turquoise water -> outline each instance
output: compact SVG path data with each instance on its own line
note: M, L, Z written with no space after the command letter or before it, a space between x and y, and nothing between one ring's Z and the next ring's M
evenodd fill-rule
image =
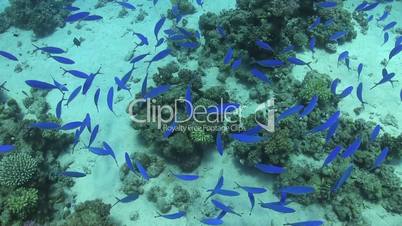
M351 1L206 0L112 1L51 1L14 0L0 2L0 185L0 225L252 225L402 225L401 153L402 135L402 88L399 77L401 72L402 1L365 2Z

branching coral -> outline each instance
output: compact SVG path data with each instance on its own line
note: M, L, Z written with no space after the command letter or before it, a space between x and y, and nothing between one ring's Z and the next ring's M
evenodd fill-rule
M38 203L39 198L38 195L38 190L33 188L19 188L10 194L6 201L6 207L10 212L13 216L17 217L17 219L23 220L30 216L35 210Z
M100 199L95 199L97 200L86 201L80 204L75 208L75 212L68 216L67 215L66 222L62 225L67 226L85 225L92 226L111 226L113 225L110 220L109 217L111 206L112 205L103 203Z
M28 154L24 153L16 153L4 157L0 162L0 184L7 186L13 187L22 185L30 181L38 170L38 165L37 161Z
M69 3L65 1L43 0L44 1L25 0L10 0L10 6L5 9L4 15L9 23L7 24L23 29L31 30L38 36L45 36L51 34L58 27L64 25L64 18L68 15L68 11L63 8Z

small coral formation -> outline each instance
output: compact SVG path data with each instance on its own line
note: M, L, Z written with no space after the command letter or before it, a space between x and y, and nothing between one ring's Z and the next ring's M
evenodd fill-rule
M92 200L81 203L75 208L75 212L66 217L66 222L62 226L75 226L79 225L96 226L110 226L114 225L109 218L111 206L112 205L103 203L100 199L95 199L97 200Z
M120 169L120 179L122 182L121 191L126 194L131 194L135 193L139 194L143 194L144 190L143 186L145 185L146 181L141 178L139 172L136 174L131 171L126 165L122 165ZM162 173L165 168L165 163L163 159L155 155L140 152L136 152L130 155L130 159L139 161L143 167L147 170L148 175L152 178L156 178Z
M6 156L0 160L0 184L4 186L14 187L23 185L31 180L35 174L38 170L38 162L33 158L29 155L25 153L17 153Z
M211 129L222 126L222 122L210 123L205 121L205 116L198 114L199 119L197 122L194 118L189 119L185 112L185 103L179 101L184 99L186 89L190 84L191 90L193 107L211 107L222 103L230 102L229 94L221 87L212 87L204 91L202 89L202 83L201 79L202 73L196 70L181 69L177 63L171 63L166 66L158 69L159 72L154 75L153 78L156 85L162 85L169 84L175 86L169 92L153 99L152 104L163 106L178 107L172 112L164 112L159 108L150 109L156 114L160 114L163 119L170 116L174 113L178 119L185 121L180 124L181 129L176 130L168 139L164 139L163 135L166 130L173 122L165 122L160 125L156 122L138 123L132 123L133 127L139 131L139 135L145 143L155 148L156 152L160 154L164 157L177 163L183 171L192 171L200 164L202 155L206 145L214 144L215 138L215 132ZM147 115L147 109L145 105L139 105L137 106L132 106L132 112L136 112L136 118L145 119ZM139 98L140 94L136 96Z
M23 225L24 221L31 220L39 224L43 224L59 220L62 214L55 211L61 207L67 205L66 200L65 189L72 186L73 182L71 179L58 176L62 170L62 168L57 160L58 156L66 150L72 142L72 136L66 133L62 133L57 131L45 131L30 127L31 123L37 122L36 120L26 119L26 116L20 108L15 100L4 97L4 102L0 102L0 143L9 144L14 144L17 148L12 152L0 156L0 182L1 186L0 193L1 206L0 211L0 225ZM47 94L32 91L31 96L23 101L29 108L32 115L37 117L38 120L49 121L55 121L53 116L47 113L48 105L45 100Z
M6 201L6 206L7 210L9 210L12 215L19 219L27 219L31 214L35 212L35 208L37 207L39 198L38 195L38 190L33 188L19 188L16 190L11 194L9 196Z
M181 186L175 185L173 189L169 189L165 187L155 186L151 187L147 192L147 199L155 204L158 210L163 213L169 212L174 205L178 210L182 211L186 211L191 203L196 198L196 195L192 195L185 189ZM173 194L170 196L167 194ZM168 190L172 191L167 192Z
M183 16L191 14L193 14L197 11L196 10L193 4L188 0L171 0L171 4L174 5L176 5L181 15ZM171 19L175 18L175 16L170 8L168 11L168 18Z
M13 26L23 29L27 30L31 30L39 37L47 36L54 32L57 27L61 27L65 24L64 20L67 16L69 12L63 8L68 5L68 1L54 0L44 0L40 1L28 0L10 0L10 6L6 8L4 13L0 14L0 22L2 21L0 29L0 33L6 31L8 27Z
M321 106L337 102L334 96L331 92L329 88L331 83L330 77L328 75L322 74L316 71L309 71L305 76L303 81L301 85L300 92L298 93L298 97L302 102L304 104L308 103L314 95L318 96L319 103Z

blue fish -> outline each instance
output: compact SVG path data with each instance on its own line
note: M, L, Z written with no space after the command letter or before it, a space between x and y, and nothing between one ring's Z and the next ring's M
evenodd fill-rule
M389 11L385 10L382 16L377 19L377 21L382 21L386 19L390 14Z
M313 70L310 65L311 63L312 62L307 63L302 60L295 57L290 57L286 60L292 64L302 66L307 66L311 69L309 70Z
M49 54L61 54L66 52L62 49L61 48L48 46L44 47L39 47L34 44L32 44L35 48L36 49L32 52L40 51L45 52Z
M257 163L255 167L259 170L264 173L273 174L280 174L286 172L286 169L282 167L278 166L271 165L269 164L265 164L259 163L258 165Z
M67 100L66 106L67 106L77 97L80 92L82 88L82 86L80 86L78 87L72 91L68 99Z
M314 187L308 186L288 186L281 188L279 191L279 193L285 193L295 195L302 195L310 193L314 193L315 191Z
M257 46L265 50L269 51L274 52L274 50L269 43L265 42L261 40L257 40L256 43Z
M67 6L63 8L69 11L76 11L80 10L80 8L73 6L69 5L71 6Z
M117 166L118 166L118 163L116 158L115 153L112 148L107 142L103 142L103 147L106 152L107 153L109 153L106 155L110 155L114 160Z
M99 131L99 125L96 125L93 129L90 135L90 138L88 146L89 148L95 140Z
M56 118L60 119L61 118L62 110L62 104L65 99L63 98L57 103L56 108Z
M316 39L314 36L310 38L309 43L309 47L312 53L315 53Z
M146 99L151 99L163 94L167 92L171 89L171 85L162 85L152 89L143 96Z
M217 132L216 142L216 146L219 154L222 156L224 152L224 146L222 138L222 132L220 131Z
M395 46L396 47L400 45L402 45L402 36L398 36L400 37L396 38L394 47Z
M65 22L73 23L74 22L79 21L90 15L90 13L88 12L77 12L79 13L72 14L68 16L65 20Z
M284 62L280 60L276 59L265 59L267 60L262 60L255 62L259 65L263 67L270 68L275 68L280 67L284 65Z
M340 114L341 114L340 111L336 111L333 115L330 116L326 122L313 128L310 132L310 133L314 133L318 132L323 131L329 128L335 123L339 120Z
M155 49L162 45L165 41L165 39L164 38L160 38L157 42L155 46Z
M368 2L366 1L364 1L358 5L355 9L354 11L358 12L363 10L368 4Z
M293 213L296 211L293 208L287 207L279 202L272 202L268 203L259 203L262 208L267 208L273 210L277 212L284 213Z
M147 96L147 82L148 74L146 74L145 79L144 77L143 82L141 88L141 96L144 97L145 97L146 94Z
M212 199L211 201L215 207L227 213L231 213L233 214L241 217L241 215L237 213L230 207L219 201L215 199Z
M277 123L292 115L296 114L300 114L298 113L305 107L302 105L295 105L293 106L292 106L287 109L280 114L277 119L276 122Z
M256 68L252 68L254 69L251 69L251 74L255 77L266 83L271 84L272 84L271 78L270 80L269 78L265 73L261 71Z
M304 221L300 222L290 223L285 224L285 225L294 226L320 226L324 224L324 221L320 220L311 220L309 221Z
M366 5L362 10L363 11L370 11L376 8L380 3L380 1L377 1Z
M358 66L357 73L358 71L358 80L360 80L361 74L364 66L361 62Z
M401 52L402 50L402 45L397 45L399 46L395 46L391 51L389 54L389 61L395 56Z
M310 100L308 104L307 103L307 107L306 105L303 110L300 114L300 118L303 118L310 114L316 107L318 104L318 96L316 95L314 95Z
M337 6L337 2L331 1L326 1L318 3L318 6L324 8L332 8Z
M134 5L128 2L118 1L115 2L117 3L123 7L124 8L131 10L135 10L136 8Z
M187 42L182 42L178 43L178 45L184 48L189 49L195 49L199 47L201 45L197 42L189 42L185 41Z
M222 190L220 189L222 188L224 183L223 170L221 170L220 175L218 181L215 186L214 189L211 189L207 191L211 191L211 192L207 198L206 198L204 202L205 202L211 197L216 194L218 190Z
M147 54L142 54L137 56L133 58L130 62L131 63L135 65L135 63L136 63L142 60L147 56L151 54L149 53L145 53Z
M349 52L347 51L345 51L341 53L340 54L338 57L338 66L340 62L347 61L345 60L349 58Z
M233 133L228 135L233 139L234 139L243 143L256 143L260 142L265 138L258 136L248 135L240 133Z
M390 82L393 87L393 83L397 81L398 80L393 80L394 76L395 78L395 73L388 73L388 71L384 68L382 72L382 77L383 75L382 79L371 88L372 89L376 88L378 86L383 84L387 82Z
M308 31L311 31L315 29L321 22L321 18L319 17L317 17L312 24L308 27Z
M128 153L126 151L125 153L125 161L128 168L130 170L135 173L136 172L133 165L130 157Z
M334 24L335 20L334 18L332 18L328 19L328 20L324 22L324 26L327 27L329 27Z
M360 102L364 105L365 104L369 104L363 100L363 84L360 82L357 88L357 96Z
M350 176L353 170L353 165L350 165L343 173L339 179L332 188L331 191L334 192L335 192L340 189L340 188L347 180Z
M374 168L379 168L385 160L388 154L389 150L388 146L387 148L386 146L381 152L377 158L375 159L374 164Z
M140 33L134 32L133 31L133 35L135 35L139 38L141 42L138 44L136 45L138 46L149 45L149 43L147 37Z
M32 128L36 128L48 130L58 130L60 127L60 125L56 123L52 122L37 122L39 123L34 123L30 124L31 129Z
M258 187L242 186L236 182L235 182L238 187L242 189L248 193L257 194L261 194L266 192L267 190L268 189Z
M254 208L255 204L255 197L253 193L248 193L247 192L248 196L251 206L249 214L250 216Z
M381 130L382 129L380 125L376 125L372 131L370 135L370 142L374 142L377 138Z
M348 147L346 149L343 153L342 156L343 158L347 158L353 155L359 148L362 142L361 138L360 137L356 137L358 138L355 138L354 142Z
M116 86L117 84L117 91L123 90L127 90L129 93L131 97L132 95L130 88L127 85L126 83L128 82L122 80L117 77L115 77L114 79L115 81Z
M166 130L163 135L163 138L166 139L170 137L174 132L177 126L177 124L174 120L171 124Z
M0 51L0 56L2 56L10 60L14 61L18 61L18 60L15 56L8 52L4 51Z
M384 34L384 40L382 45L385 45L389 40L389 34L390 33L386 32Z
M196 3L201 7L203 7L204 1L205 0L196 0Z
M85 177L86 175L85 173L73 171L64 171L66 172L62 172L60 175L68 177L72 177L77 178Z
M16 147L13 145L0 145L0 153L4 154L5 153L11 152L11 151L15 150Z
M138 199L139 197L140 196L136 193L131 193L133 194L130 194L121 199L120 199L116 197L114 198L117 200L116 203L113 204L112 207L119 203L129 203L134 201Z
M48 83L40 81L34 80L26 80L25 83L29 86L35 89L50 90L58 88L55 85Z
M226 37L226 33L223 27L219 25L218 25L216 29L217 33L219 34L220 38L225 38Z
M325 144L328 144L332 137L334 136L339 125L339 121L338 121L331 126L329 128L327 132L327 134L325 140Z
M336 147L332 149L332 150L328 155L324 161L322 168L323 167L324 167L328 165L333 161L334 161L339 153L343 148L342 146L338 145Z
M176 174L171 171L170 171L172 175L181 180L186 181L193 181L199 179L199 176L198 175L184 174Z
M87 113L82 123L83 123L83 126L87 128L90 133L92 131L91 122L91 118L89 113Z
M99 112L99 106L98 108L99 99L101 90L102 89L98 88L95 93L94 96L94 103L98 112Z
M353 86L350 86L346 88L337 96L341 99L344 98L350 95L352 92L354 88Z
M240 58L238 59L236 59L233 63L231 67L233 71L234 70L235 71L239 69L242 63L242 59Z
M188 116L191 117L193 114L192 97L191 92L191 87L190 83L187 87L185 97L185 109Z
M266 83L271 84L272 84L272 82L268 76L263 72L257 69L258 68L255 68L251 69L251 74L255 77Z
M388 24L384 26L383 31L384 32L391 29L395 27L397 23L398 22L395 21L391 22Z
M138 160L135 160L135 164L138 170L144 179L147 181L150 179L146 170Z
M59 68L61 69L65 72L63 74L64 76L67 72L68 73L74 76L75 77L83 79L87 79L89 76L89 75L83 72L76 70L67 70L61 67Z
M178 211L178 212L170 214L165 214L163 215L159 213L157 214L159 215L154 217L162 217L166 219L171 219L169 220L178 219L183 217L187 214L183 211Z
M59 56L55 56L51 55L52 56L49 56L55 60L60 63L69 65L74 64L76 63L72 60L68 58Z
M224 58L224 63L225 65L229 64L232 59L234 50L232 49L234 48L229 48L229 49L226 54Z
M222 219L216 218L209 218L207 219L203 219L199 221L202 223L208 225L220 225L224 223Z
M84 18L83 17L83 21L95 21L103 19L103 17L99 15L90 15L88 16Z
M336 32L331 35L330 34L329 40L334 42L338 42L338 40L346 36L347 34L347 32L345 31L340 31Z
M95 147L88 147L88 150L94 154L102 156L105 156L110 155L110 152L107 150L103 148Z
M53 78L53 83L57 89L59 89L64 95L64 91L65 92L69 91L65 84L62 84L58 82Z
M222 195L223 196L227 196L231 197L238 196L241 194L235 191L223 189L218 189L217 191L216 189L216 194Z
M110 88L107 95L107 103L109 110L115 114L113 109L114 99L114 89L115 88L111 87Z
M158 36L159 32L163 26L166 20L166 17L162 17L155 25L154 29L154 33L156 40L159 40Z
M172 50L168 48L164 50L163 50L155 55L150 61L145 61L149 63L147 68L147 72L149 68L151 64L151 63L161 60L170 55Z
M373 20L374 16L372 15L371 15L367 18L367 22L371 22Z
M330 89L332 94L336 95L336 90L338 85L341 81L341 80L337 78L333 80L331 84Z
M78 121L72 121L74 122L70 122L65 124L60 127L60 130L71 130L76 129L82 126L82 122Z

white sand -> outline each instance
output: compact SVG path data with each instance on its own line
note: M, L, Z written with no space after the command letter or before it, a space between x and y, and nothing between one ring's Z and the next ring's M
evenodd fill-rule
M63 114L63 120L67 122L83 119L87 112L92 115L93 124L100 124L100 132L94 146L101 146L103 141L107 141L114 148L120 165L124 163L124 152L151 151L141 145L137 137L137 132L131 128L129 119L125 112L126 107L131 97L124 91L119 92L116 99L122 100L114 105L117 118L107 108L105 95L110 86L114 84L114 76L122 77L130 68L130 64L123 60L134 47L135 38L131 35L121 36L129 29L145 34L151 42L148 50L142 48L136 55L150 51L154 53L154 41L153 28L160 15L165 13L167 8L160 8L165 1L160 0L157 9L153 7L151 1L144 1L143 6L137 5L149 14L142 23L133 22L139 10L131 11L123 18L116 18L121 8L116 4L108 4L106 7L94 10L94 1L77 1L76 6L104 17L103 21L83 23L82 29L76 29L76 24L66 26L49 37L40 40L35 44L56 46L69 50L64 56L70 57L76 61L76 65L65 68L94 72L101 66L104 74L97 77L87 97L79 96ZM232 189L235 181L245 185L264 186L271 190L270 177L261 175L242 168L232 160L231 150L227 149L223 159L213 149L206 154L202 164L196 172L203 176L197 182L185 184L179 181L172 181L165 172L145 185L145 191L156 184L173 188L175 184L180 184L189 189L198 190L202 195L189 209L187 218L171 221L155 217L156 211L155 205L147 201L144 194L137 201L127 204L119 204L112 209L112 217L122 225L199 225L194 217L198 219L202 216L199 210L205 205L211 206L210 202L204 205L205 190L214 186L218 177L220 170L224 168L225 188ZM401 103L399 99L400 82L393 89L388 83L369 92L367 89L380 79L382 68L379 63L387 56L394 43L394 33L387 45L381 47L382 35L380 27L376 27L372 21L368 35L359 34L356 40L339 47L338 52L348 49L352 56L351 65L354 69L360 61L365 64L362 79L365 85L364 99L377 108L367 106L361 117L376 122L390 112L398 121L399 129L388 126L384 127L387 132L400 133L402 126L402 118ZM36 79L51 82L51 74L58 80L67 83L71 90L83 84L83 80L68 76L61 76L60 64L39 53L32 55L31 32L11 28L8 32L0 35L0 49L8 51L19 55L20 63L29 67L18 74L14 73L15 62L0 60L0 81L7 79L7 86L11 91L9 95L21 101L23 97L21 90L29 91L24 81L28 79ZM71 193L75 194L77 203L101 197L107 203L114 203L114 196L123 197L120 189L119 171L112 158L96 156L83 149L78 149L85 144L80 144L74 153L66 153L62 159L63 163L73 162L69 169L90 172L85 178L77 179ZM303 207L294 204L290 205L298 208L296 213L287 215L279 214L260 208L256 205L252 215L248 216L250 206L246 194L242 193L241 197L233 199L224 198L220 199L234 206L237 211L244 213L242 218L235 216L225 216L225 225L280 225L284 223L313 219L324 219L325 213L322 207L315 206ZM348 72L344 65L337 67L337 54L330 55L318 49L312 67L323 73L329 73L331 77L343 79L339 89L351 84L358 86L356 70ZM398 225L399 216L392 216L379 207L363 212L365 216L382 225ZM206 1L204 8L195 15L200 15L206 11L218 12L235 6L234 1ZM353 108L360 106L355 94L341 101L341 110L353 116ZM402 19L402 10L396 11L402 7L402 2L394 3L392 15L387 21ZM399 74L401 70L401 54L388 65L388 70ZM102 89L100 104L100 113L97 113L93 103L93 95L97 87ZM246 101L248 95L243 86L239 85L234 93L242 101ZM276 201L275 195L267 193L256 197L256 203L260 199L264 201ZM53 108L60 99L60 93L52 92L48 98ZM134 78L143 78L145 74L145 64L134 71ZM308 69L304 67L296 67L293 73L300 79ZM79 48L73 46L73 37L82 37L86 39ZM198 26L197 16L186 17L193 28ZM130 215L138 211L140 218L137 222L130 221ZM308 62L311 58L311 52L298 56ZM239 83L230 77L228 83L231 88ZM139 91L141 83L137 83L132 87L133 93ZM218 76L215 69L211 69L212 73L208 73L209 78ZM88 140L88 133L81 136L84 141ZM380 15L383 9L376 9L376 15ZM151 76L156 70L155 64L151 69ZM22 43L21 48L16 47L18 40ZM328 221L326 225L340 225ZM19 33L19 38L13 37L13 33ZM158 63L163 65L172 59ZM374 77L368 77L371 72Z

